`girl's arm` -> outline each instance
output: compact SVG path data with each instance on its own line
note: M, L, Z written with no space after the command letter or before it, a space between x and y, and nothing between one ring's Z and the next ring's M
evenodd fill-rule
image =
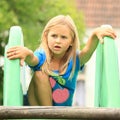
M14 46L16 47L12 47L8 49L7 54L8 59L10 59L10 60L19 58L20 60L20 64L23 65L24 61L29 65L32 66L34 66L38 64L38 58L35 56L34 55L32 51L33 50L27 49L29 48L18 46Z
M103 43L103 37L105 36L109 36L113 38L114 40L116 36L116 35L112 28L106 27L98 27L100 28L96 28L93 33L88 40L87 44L85 46L81 52L80 53L79 58L80 56L81 66L85 64L91 57L97 46L99 41L101 42L99 43Z

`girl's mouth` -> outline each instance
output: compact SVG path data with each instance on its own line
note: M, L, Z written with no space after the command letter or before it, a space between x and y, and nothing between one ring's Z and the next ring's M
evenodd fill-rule
M55 46L55 48L62 48L59 46Z
M54 50L57 51L58 51L62 48L60 46L56 45L55 47L54 45Z

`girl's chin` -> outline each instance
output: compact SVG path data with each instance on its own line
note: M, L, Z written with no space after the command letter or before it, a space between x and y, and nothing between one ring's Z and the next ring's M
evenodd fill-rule
M54 57L61 57L59 58L63 57L64 53L58 52L53 52Z

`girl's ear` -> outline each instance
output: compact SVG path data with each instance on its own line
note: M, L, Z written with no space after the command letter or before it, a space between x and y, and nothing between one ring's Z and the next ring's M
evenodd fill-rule
M71 42L70 47L72 47L72 43Z
M73 46L73 42L72 40L70 46Z
M47 32L44 32L44 37L47 37Z
M44 32L44 38L47 40L48 33L46 32Z

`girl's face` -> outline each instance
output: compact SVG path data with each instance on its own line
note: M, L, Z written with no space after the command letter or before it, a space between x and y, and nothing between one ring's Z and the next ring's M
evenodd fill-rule
M59 25L51 29L50 30L47 37L48 42L48 46L49 48L52 52L53 53L53 57L62 58L70 46L72 46L72 38L70 33L71 33L69 29L66 25Z

